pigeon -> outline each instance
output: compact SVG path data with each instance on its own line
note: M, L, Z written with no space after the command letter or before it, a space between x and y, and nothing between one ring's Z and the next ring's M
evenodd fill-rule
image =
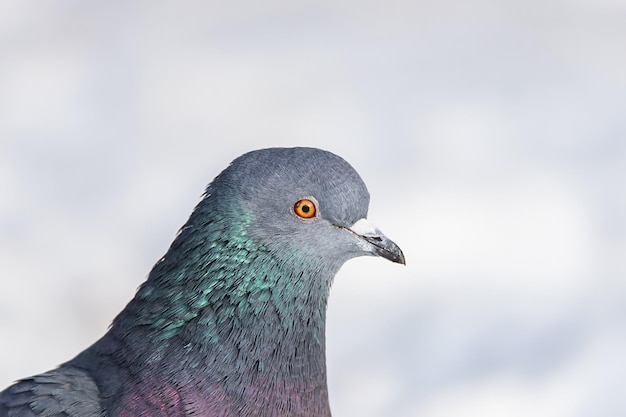
M265 148L239 156L208 185L206 191L164 256L159 259L131 301L114 320L105 335L73 359L48 372L22 379L0 392L0 417L14 417L195 416L330 417L325 358L325 326L327 301L334 276L347 260L364 255L378 256L405 265L405 257L398 246L367 220L369 193L358 173L341 157L318 148Z

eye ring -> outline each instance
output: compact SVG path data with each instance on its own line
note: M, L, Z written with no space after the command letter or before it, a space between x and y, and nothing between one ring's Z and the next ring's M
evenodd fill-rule
M309 219L314 218L317 212L317 208L314 201L308 198L304 198L297 201L294 205L293 209L295 214L300 217L304 219Z

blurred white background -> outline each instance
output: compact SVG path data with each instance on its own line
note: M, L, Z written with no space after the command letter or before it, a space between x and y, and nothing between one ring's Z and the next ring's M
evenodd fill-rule
M609 417L626 415L626 6L625 0L468 1L414 2L323 1L186 1L2 0L0 12L0 388L18 378L45 371L70 358L101 336L166 249L210 180L235 157L252 148L304 145L325 148L345 157L362 175L372 194L370 218L405 250L407 268L374 258L349 261L337 277L330 302L328 322L329 382L333 416L456 417L460 416Z

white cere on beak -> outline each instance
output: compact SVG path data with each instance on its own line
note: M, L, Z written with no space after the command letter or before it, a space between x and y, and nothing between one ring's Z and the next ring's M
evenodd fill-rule
M370 222L366 218L362 218L353 224L349 229L353 232L359 235L364 236L372 236L379 235L379 230Z

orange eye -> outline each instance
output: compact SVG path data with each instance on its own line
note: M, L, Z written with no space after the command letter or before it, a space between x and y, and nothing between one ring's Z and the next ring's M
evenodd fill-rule
M312 200L308 199L301 199L295 203L294 207L294 211L299 217L307 219L314 217L316 213L316 208L315 204Z

